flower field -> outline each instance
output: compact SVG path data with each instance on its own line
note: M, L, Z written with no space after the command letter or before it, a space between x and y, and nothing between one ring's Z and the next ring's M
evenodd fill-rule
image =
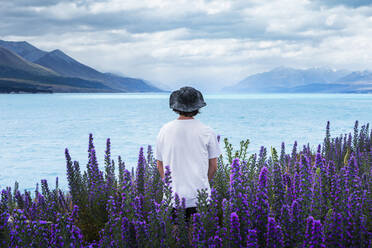
M224 139L226 155L219 158L217 173L211 183L212 191L210 197L203 191L199 191L197 212L187 224L185 220L185 201L171 191L171 172L167 166L165 180L161 181L151 147L140 149L137 167L129 171L121 158L113 160L110 153L110 142L108 138L103 167L98 165L92 134L89 138L88 154L89 162L84 168L76 161L72 160L67 149L65 153L69 190L59 189L58 179L52 189L44 179L36 188L35 192L19 191L17 182L14 188L7 187L1 191L0 212L0 247L7 247L278 247L371 247L372 233L372 178L372 134L368 124L360 127L356 121L354 129L351 133L331 138L328 122L324 142L314 150L309 146L297 147L296 142L288 152L283 143L280 151L262 147L258 154L247 154L248 140L241 142L237 151Z

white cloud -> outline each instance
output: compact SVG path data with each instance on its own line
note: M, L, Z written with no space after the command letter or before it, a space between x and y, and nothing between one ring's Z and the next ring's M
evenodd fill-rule
M143 10L147 9L153 11L153 15L180 16L184 15L186 13L203 12L209 14L215 14L230 10L231 5L231 1L217 0L208 1L200 0L150 0L136 1L110 0L108 1L87 2L86 5L90 12L94 14L103 13L113 13L123 11L132 11Z
M12 11L5 12L0 10L0 38L11 40L26 40L42 49L51 50L58 48L82 62L102 71L119 71L127 75L178 85L184 82L192 82L211 89L234 83L250 74L280 66L306 67L329 66L335 68L365 69L372 68L372 21L372 6L364 6L353 8L343 5L321 5L317 2L302 0L243 1L205 0L160 0L126 1L113 0L105 1L86 1L65 1L53 4L26 7L13 5ZM11 3L7 3L7 8L11 7Z
M76 3L70 2L61 2L54 5L48 6L44 6L30 7L29 10L34 12L39 15L43 15L56 20L70 20L72 19L86 14L86 9L78 6Z

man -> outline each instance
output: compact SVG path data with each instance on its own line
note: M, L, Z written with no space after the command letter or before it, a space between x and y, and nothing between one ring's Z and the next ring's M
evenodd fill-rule
M186 202L186 217L188 220L192 213L196 213L197 193L198 190L205 189L210 193L210 186L209 182L213 177L217 169L217 159L221 153L220 147L215 134L211 128L205 125L194 117L199 113L199 109L206 106L202 94L197 90L191 87L184 87L173 92L170 97L170 108L174 111L179 114L178 118L164 125L161 129L157 138L155 155L157 160L157 164L160 175L164 180L164 166L170 165L172 181L172 189L181 197L185 198Z

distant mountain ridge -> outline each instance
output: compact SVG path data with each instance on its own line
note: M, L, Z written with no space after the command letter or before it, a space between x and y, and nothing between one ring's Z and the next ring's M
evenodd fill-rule
M251 75L234 85L223 89L224 92L254 93L372 93L372 73L368 71L360 72L350 72L346 70L333 70L326 68L297 69L285 67L279 67L269 71Z
M50 76L54 76L58 75L57 73L52 70L47 68L30 62L17 55L6 49L0 46L0 66L5 67L7 67L36 74L39 75Z
M33 62L35 63L47 67L57 72L63 76L70 76L93 79L92 78L98 79L97 78L101 79L101 73L96 70L81 63L70 57L58 49L56 49L44 55L38 59Z
M41 50L32 45L25 41L19 42L8 41L0 40L0 46L9 50L17 54L23 58L31 62L33 62L38 59L45 55L47 52Z
M112 73L103 73L81 63L58 49L48 52L41 50L25 41L17 42L0 40L0 92L125 92L154 92L169 91L170 87L157 83L153 83L146 80L117 75ZM298 69L286 67L279 67L269 71L251 75L236 84L222 89L223 92L240 93L372 93L372 72L367 70L361 71L334 70L327 68Z
M337 82L350 83L359 83L364 82L369 83L367 82L372 82L372 72L370 71L364 70L366 71L358 71L352 72L349 74L343 77L338 79Z
M9 50L20 57L34 67L38 66L47 69L56 76L57 75L64 78L76 78L87 81L93 82L92 85L102 85L106 87L99 87L96 92L102 91L106 93L108 89L111 92L161 92L162 90L152 84L147 83L145 80L127 77L123 77L109 73L102 73L94 69L79 62L58 49L48 52L43 51L26 42L18 42L4 41L0 40L0 46L2 49ZM85 90L80 88L75 92L81 92ZM91 87L88 87L87 92L91 92L92 91ZM0 61L5 60L0 55ZM0 80L5 75L0 74ZM67 92L74 92L72 88ZM16 74L13 78L18 78ZM16 64L12 64L13 67Z
M0 93L23 92L35 93L40 92L50 93L57 92L118 92L113 89L108 87L100 82L73 77L63 77L51 70L42 66L27 61L16 54L4 48L0 47Z

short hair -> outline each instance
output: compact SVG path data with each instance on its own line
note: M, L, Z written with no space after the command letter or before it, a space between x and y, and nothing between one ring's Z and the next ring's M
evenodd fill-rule
M174 109L172 110L180 115L187 117L191 117L195 116L200 113L198 108L197 110L191 112L187 112L181 111Z

